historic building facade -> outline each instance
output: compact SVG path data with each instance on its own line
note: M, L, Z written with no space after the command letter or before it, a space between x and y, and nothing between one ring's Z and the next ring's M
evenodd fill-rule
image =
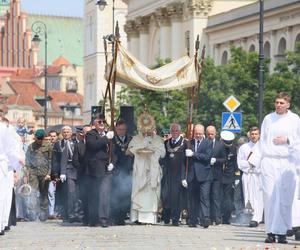
M258 43L259 23L259 2L256 0L248 1L238 0L234 1L226 0L165 0L161 1L149 0L142 1L136 0L123 0L128 6L128 13L125 27L128 37L128 47L131 52L145 64L150 66L155 64L155 59L159 57L163 59L168 58L175 59L187 53L191 55L194 53L194 42L199 33L201 41L201 46L206 45L206 55L211 57L215 60L216 64L223 64L227 62L230 57L230 45L239 46L248 51L258 51L259 47ZM286 50L293 50L296 42L300 40L299 30L300 20L300 2L297 0L264 0L265 11L264 14L264 53L266 57L271 59L271 69L275 66L278 61L283 59Z
M85 32L84 37L84 90L85 94L84 99L84 109L83 113L86 121L90 121L91 115L91 106L99 105L99 101L103 99L107 83L104 77L106 59L103 41L103 37L113 33L112 21L113 19L112 0L107 0L108 5L101 11L96 4L97 1L93 0L85 0L84 23L84 28ZM126 46L127 37L123 28L126 20L127 8L126 4L119 0L115 0L115 7L114 16L115 24L118 20L119 25L122 45ZM111 60L111 48L109 43L108 45L108 56L107 60Z

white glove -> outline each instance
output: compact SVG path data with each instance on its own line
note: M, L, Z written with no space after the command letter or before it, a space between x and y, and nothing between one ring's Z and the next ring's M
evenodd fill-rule
M236 187L238 184L239 184L240 180L235 180L234 183Z
M210 165L214 165L215 162L216 164L216 158L211 158Z
M114 168L114 166L111 162L107 167L107 169L109 172L113 170Z
M64 183L62 182L66 181L66 175L65 174L61 174L60 177L61 182Z
M108 131L106 134L106 136L108 139L112 139L114 136L114 131Z
M182 180L182 186L185 188L189 187L188 186L188 184L186 180Z
M194 154L194 152L190 149L186 149L185 152L186 157L192 157Z

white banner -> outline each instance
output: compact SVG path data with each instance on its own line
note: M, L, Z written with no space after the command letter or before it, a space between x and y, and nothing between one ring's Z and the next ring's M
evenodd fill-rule
M124 84L130 87L142 88L157 91L165 91L179 89L183 89L189 87L196 86L198 83L198 81L200 66L198 62L195 63L195 58L193 57L191 58L187 56L182 57L174 61L159 68L152 70L148 68L141 63L132 55L119 43L116 66L117 67L116 78L116 83ZM105 77L108 78L108 72Z

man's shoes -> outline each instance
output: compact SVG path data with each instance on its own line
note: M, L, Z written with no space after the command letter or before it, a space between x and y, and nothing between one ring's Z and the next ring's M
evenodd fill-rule
M115 225L124 226L125 225L125 221L123 220L119 220L117 221L116 221Z
M217 218L215 221L215 225L220 225L222 222L220 218Z
M49 215L48 218L48 220L54 220L59 219L54 215Z
M258 226L258 222L254 221L250 221L249 226L250 227L257 227Z
M10 226L5 226L4 231L7 231L5 232L10 231Z
M295 241L300 241L300 232L298 229L295 233Z
M187 226L192 227L196 228L197 226L198 225L192 223Z
M210 224L210 220L208 219L204 219L203 223L203 227L206 228L208 228Z
M266 240L265 238L265 243L275 243L275 235L271 233L268 233L267 236Z
M287 230L286 236L290 237L294 235L295 233L296 232L292 229L293 230Z
M0 231L0 236L3 235L5 235L5 231L3 230Z
M278 237L277 242L283 244L287 244L288 242L286 239L286 235L278 235Z
M179 225L178 221L172 221L172 226L179 226Z
M101 223L101 227L106 228L109 226L108 222L106 221L104 221Z
M43 222L47 220L47 217L45 213L41 213L39 216L39 220Z
M137 220L133 222L137 225L142 225L142 223Z

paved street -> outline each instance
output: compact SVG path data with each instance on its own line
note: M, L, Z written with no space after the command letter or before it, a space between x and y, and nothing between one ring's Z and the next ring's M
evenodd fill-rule
M190 228L186 226L177 227L158 225L153 226L149 225L135 225L117 226L106 228L97 227L97 228L82 227L78 224L64 224L60 221L48 221L43 223L39 222L21 222L4 236L0 236L0 249L104 249L140 249L144 250L151 249L165 249L169 250L178 249L246 249L300 249L300 242L298 243L289 238L289 245L272 244L272 245L263 243L265 236L263 225L256 229L251 228L224 225L216 226L212 226L207 229L197 228Z

